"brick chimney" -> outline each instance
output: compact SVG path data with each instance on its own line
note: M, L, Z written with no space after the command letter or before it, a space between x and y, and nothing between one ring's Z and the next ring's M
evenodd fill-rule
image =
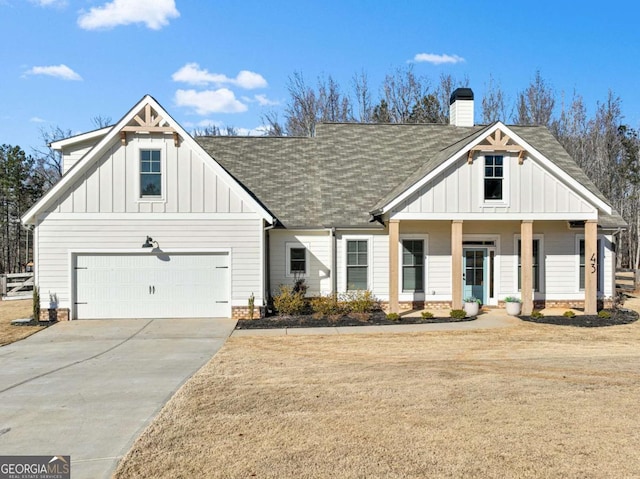
M474 126L474 98L472 90L469 88L458 88L451 94L450 101L450 124L454 126L467 127Z

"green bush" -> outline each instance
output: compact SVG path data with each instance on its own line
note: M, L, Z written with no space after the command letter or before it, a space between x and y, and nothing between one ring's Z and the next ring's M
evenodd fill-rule
M390 313L386 315L386 317L387 319L393 321L399 321L400 319L400 317L398 313Z
M422 319L430 319L434 318L434 314L429 311L422 311L421 314Z
M454 309L450 311L450 317L456 319L462 319L466 317L466 313L465 310L461 309Z
M533 310L530 316L532 317L530 318L543 318L544 316L544 314L538 310Z
M330 294L331 295L315 297L311 298L310 303L312 311L317 314L322 316L326 316L338 314L341 312L341 309L337 299L336 295Z
M611 314L610 312L605 310L602 310L598 312L598 317L602 319L609 319L611 318Z
M306 307L306 303L304 297L304 293L299 291L295 292L292 286L281 285L279 289L279 293L275 295L273 299L274 305L279 315L296 315L304 313Z
M563 315L564 317L569 318L573 318L577 315L574 314L576 313L571 310L568 310L563 313Z
M351 291L341 294L340 299L340 303L345 313L359 313L372 312L379 308L378 302L371 291L367 290L359 290L355 291Z

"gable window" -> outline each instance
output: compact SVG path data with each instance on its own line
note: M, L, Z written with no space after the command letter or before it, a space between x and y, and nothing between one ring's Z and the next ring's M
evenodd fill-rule
M162 197L162 183L161 160L161 154L160 150L140 150L140 197L144 198L151 197Z
M424 292L424 241L417 239L406 239L402 241L402 291Z
M484 200L503 200L504 161L503 156L493 155L485 155L484 182Z
M347 282L346 288L348 291L355 290L364 290L368 289L368 240L347 240L346 278Z
M541 276L540 253L541 247L539 239L533 239L532 250L533 248L533 263L532 274L533 290L537 292L541 291ZM521 242L519 238L517 241L518 267L518 272L517 276L518 280L518 291L521 291L522 271Z
M587 267L591 267L590 264L592 262L585 258L585 240L580 238L579 243L579 290L585 290L585 272ZM597 278L597 291L602 293L603 289L602 278L600 272L603 259L601 244L601 240L598 238L596 247L597 253L596 274Z
M286 248L286 258L287 266L286 275L296 277L308 275L308 248L300 243L287 243Z

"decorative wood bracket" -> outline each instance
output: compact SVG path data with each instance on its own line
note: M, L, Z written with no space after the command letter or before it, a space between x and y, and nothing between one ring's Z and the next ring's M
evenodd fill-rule
M179 136L175 130L175 129L167 125L163 117L153 110L148 103L138 114L134 116L132 121L128 125L124 126L120 132L120 137L123 145L126 145L126 132L145 133L162 133L173 134L174 145L179 147Z
M483 142L470 149L468 153L467 163L472 164L475 153L492 153L501 152L518 153L518 163L522 166L526 152L522 146L514 143L510 144L511 138L503 133L500 129L496 129L492 135L487 136Z

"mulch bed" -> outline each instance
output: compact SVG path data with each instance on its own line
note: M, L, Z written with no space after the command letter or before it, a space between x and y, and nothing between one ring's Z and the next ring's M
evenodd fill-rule
M285 328L330 327L353 326L387 325L402 324L423 324L446 323L470 321L476 319L475 317L471 318L457 319L446 317L436 317L428 319L424 319L420 317L403 317L395 321L387 319L385 313L381 311L377 311L372 313L352 314L346 315L337 315L329 317L315 317L311 315L285 316L271 316L263 318L251 320L239 320L235 329L262 329Z
M572 318L561 316L545 316L540 318L536 318L528 316L519 316L520 319L531 322L564 326L585 327L603 327L629 324L638 320L639 316L637 312L628 309L620 308L617 310L606 310L611 314L611 318L602 318L596 315L578 315Z

